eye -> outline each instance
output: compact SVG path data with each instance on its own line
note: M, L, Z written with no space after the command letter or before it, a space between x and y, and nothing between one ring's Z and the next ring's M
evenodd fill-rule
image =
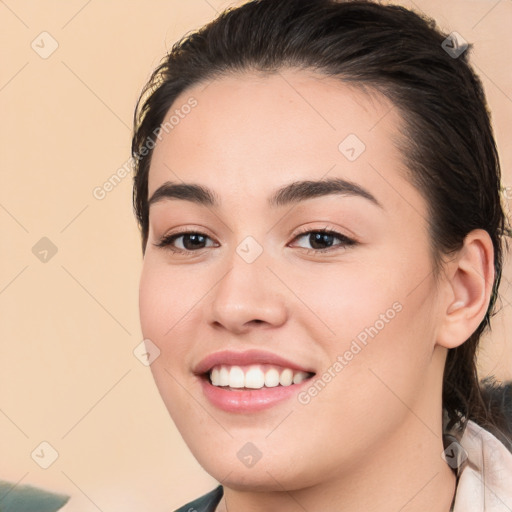
M208 247L207 242L211 238L203 233L187 231L185 232L176 233L164 236L155 246L168 249L176 253L184 253L184 254L197 251ZM210 247L215 244L210 244L209 247Z
M313 230L305 231L294 238L294 240L305 239L306 244L310 244L311 249L299 244L301 248L309 249L308 252L318 253L319 252L326 252L340 248L344 248L349 246L356 245L355 241L340 233L333 230L323 229ZM336 238L340 243L335 243Z

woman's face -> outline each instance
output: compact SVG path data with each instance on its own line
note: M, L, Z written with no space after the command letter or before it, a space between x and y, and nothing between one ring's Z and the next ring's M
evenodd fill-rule
M440 427L442 369L445 352L435 344L441 315L432 268L425 201L407 179L402 158L394 144L401 121L395 109L377 93L370 95L332 79L292 69L267 77L246 74L226 77L188 89L175 101L165 120L174 116L156 144L149 174L149 234L140 285L140 310L143 335L161 350L151 367L159 391L182 436L201 465L218 480L234 488L269 489L295 489L338 477L400 453L404 432L420 440ZM170 186L188 184L208 189L215 201L208 202L206 194L178 192Z

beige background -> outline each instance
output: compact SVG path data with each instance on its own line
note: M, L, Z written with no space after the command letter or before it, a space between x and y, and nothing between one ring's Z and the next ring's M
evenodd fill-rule
M138 279L141 263L140 243L131 207L131 174L99 201L92 192L128 161L132 112L140 90L163 54L178 37L212 19L218 11L234 2L215 0L92 1L80 0L32 2L17 0L0 0L0 127L2 184L0 190L1 263L0 268L0 479L36 485L73 495L66 511L170 511L216 485L189 454L158 396L149 371L132 353L141 340L137 309ZM415 0L402 3L428 12L448 31L455 30L476 46L473 59L482 76L491 109L504 172L508 208L512 203L512 75L510 70L512 11L511 0ZM502 379L512 377L511 306L512 298L510 259L501 291L503 310L495 319L492 343L486 341L480 356L481 376L492 373ZM32 249L44 236L51 240L58 252L43 262L45 242L33 254ZM45 440L60 454L47 470L36 464L50 461L51 449L38 446ZM46 53L58 42L58 49L48 57Z

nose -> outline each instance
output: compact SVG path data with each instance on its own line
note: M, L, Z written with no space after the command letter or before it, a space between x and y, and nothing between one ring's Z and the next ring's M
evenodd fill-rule
M268 260L262 256L252 263L248 263L234 253L229 269L212 290L209 314L210 325L217 328L221 327L235 334L241 334L255 328L277 327L285 323L287 318L287 308L284 295L285 291L282 284L267 266Z

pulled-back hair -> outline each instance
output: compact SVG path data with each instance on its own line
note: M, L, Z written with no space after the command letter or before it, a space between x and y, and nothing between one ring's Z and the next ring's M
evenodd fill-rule
M435 275L442 267L443 257L461 248L467 233L478 228L486 230L491 237L494 249L495 280L487 314L477 329L465 343L448 351L443 382L443 407L446 411L450 428L461 428L469 418L497 434L497 426L501 424L482 396L476 369L476 349L495 307L502 268L503 240L507 225L501 202L500 165L482 85L468 62L471 45L459 55L448 50L457 47L456 40L441 32L434 22L400 6L384 5L371 1L295 0L254 0L223 12L213 21L177 42L152 75L141 95L135 112L132 154L135 161L133 204L141 231L143 253L148 239L148 175L153 148L164 118L178 96L193 85L227 75L252 71L271 74L288 67L315 71L353 85L378 91L390 100L405 122L399 148L410 174L409 178L425 198L429 213L429 228Z

